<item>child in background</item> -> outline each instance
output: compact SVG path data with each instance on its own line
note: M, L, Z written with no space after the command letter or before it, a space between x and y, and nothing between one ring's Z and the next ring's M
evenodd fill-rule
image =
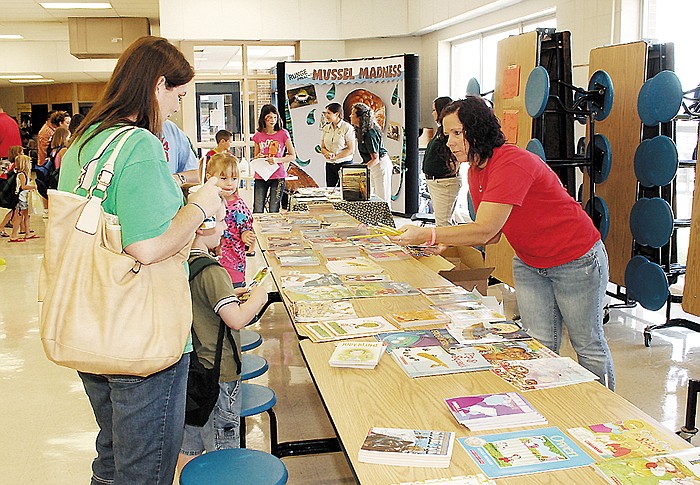
M8 164L3 169L0 178L5 179L15 170L16 159L19 155L23 155L23 147L19 145L15 145L10 147L8 151ZM8 223L14 216L15 212L15 208L9 210L0 223L0 236L5 237L10 237L10 234L7 233L5 229Z
M220 263L228 272L235 287L245 286L246 258L246 246L252 249L256 241L252 226L253 220L251 212L243 200L238 194L239 176L237 158L227 152L214 154L207 164L206 172L207 178L214 176L219 178L218 186L222 189L221 195L226 204L226 228L221 239Z
M31 171L31 157L24 155L18 155L15 160L15 169L17 173L17 190L19 193L19 201L15 211L12 224L13 224L12 233L8 242L23 242L27 239L32 239L40 237L30 233L29 226L29 211L28 211L30 191L36 190L36 185L29 185L29 175ZM25 237L19 238L20 228Z
M226 130L221 130L216 133L215 138L217 142L217 146L206 154L206 159L208 160L214 155L218 153L228 153L231 146L232 138L232 133Z
M193 344L200 362L207 368L213 368L220 321L230 328L235 346L233 350L228 338L224 338L219 381L219 398L205 425L201 427L186 425L178 463L178 471L188 462L205 451L234 448L240 447L240 414L241 408L240 375L237 371L237 362L241 362L240 337L239 330L249 323L262 308L268 299L267 291L261 286L253 287L245 303L240 303L238 298L245 290L235 289L227 273L209 253L216 247L227 228L224 218L228 215L223 203L216 215L216 226L212 229L197 229L189 260L190 267L194 270L196 265L203 264L204 268L197 275L194 271L190 284L193 314ZM202 257L209 261L194 262Z

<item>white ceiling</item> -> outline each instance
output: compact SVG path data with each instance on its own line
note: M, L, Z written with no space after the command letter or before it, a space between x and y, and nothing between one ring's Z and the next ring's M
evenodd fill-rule
M13 33L4 31L10 23L17 22L67 22L67 17L146 17L157 24L159 17L159 0L98 0L111 3L113 9L103 10L66 10L44 9L39 3L63 1L74 1L72 0L0 0L0 33Z

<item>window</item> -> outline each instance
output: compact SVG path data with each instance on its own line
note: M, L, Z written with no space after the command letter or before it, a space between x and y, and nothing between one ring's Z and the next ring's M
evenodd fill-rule
M465 96L467 84L470 78L475 78L479 81L482 94L495 89L497 46L499 41L510 36L532 31L540 27L556 27L556 17L552 14L534 19L517 22L503 28L483 32L460 39L452 42L451 51L451 72L450 89L452 98L457 99Z
M202 147L210 147L215 145L215 133L223 128L234 134L233 152L239 157L252 158L250 140L257 124L257 115L264 104L272 104L277 105L276 66L278 62L296 60L296 45L236 44L228 45L194 45L196 107L197 111L197 146Z

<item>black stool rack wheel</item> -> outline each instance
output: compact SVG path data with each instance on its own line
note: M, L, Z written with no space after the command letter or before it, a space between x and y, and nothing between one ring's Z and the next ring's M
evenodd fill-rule
M677 433L679 436L689 442L691 442L692 438L698 433L698 429L695 424L697 411L698 395L700 392L700 380L689 379L688 386L688 390L686 410L686 416L685 423Z

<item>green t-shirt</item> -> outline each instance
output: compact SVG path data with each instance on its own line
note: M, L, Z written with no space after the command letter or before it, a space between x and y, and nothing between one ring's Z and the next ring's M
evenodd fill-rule
M383 145L382 133L375 128L371 128L365 133L364 137L358 138L358 150L364 163L370 162L372 153L378 153L379 159L388 153L387 152Z
M204 362L206 367L213 369L220 322L220 317L218 313L223 306L230 304L239 304L239 300L235 295L231 278L226 270L218 264L212 264L204 269L190 283L193 312L194 345L199 359ZM241 378L237 371L230 342L225 336L223 347L219 382L228 382ZM237 348L238 359L241 360L240 334L238 330L230 329L232 335ZM193 249L190 255L190 262L199 257L213 258L201 250Z
M162 143L151 133L144 129L138 129L124 144L114 164L114 176L107 190L107 196L102 205L105 211L118 217L122 233L122 246L125 247L132 243L160 236L167 230L172 220L183 204L183 194L169 171ZM106 130L89 140L80 153L80 161L78 155L82 139L86 139L93 130L92 126L83 136L70 146L62 158L58 189L67 192L76 193L81 169L97 152L101 145L117 127ZM118 142L114 141L101 157L96 175L112 153ZM185 353L192 351L190 338L185 347Z

